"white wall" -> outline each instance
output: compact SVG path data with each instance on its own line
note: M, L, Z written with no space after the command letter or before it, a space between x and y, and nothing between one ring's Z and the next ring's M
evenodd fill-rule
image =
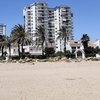
M23 47L25 52L29 52L30 54L37 55L41 55L42 54L42 50L40 49L35 48L32 46L25 46ZM11 55L13 56L18 55L18 47L15 47L11 48ZM9 55L9 48L6 48L7 55ZM21 52L21 47L20 50ZM1 54L1 53L0 52L0 54Z
M99 47L100 49L100 40L98 40L94 43L95 45L95 47Z

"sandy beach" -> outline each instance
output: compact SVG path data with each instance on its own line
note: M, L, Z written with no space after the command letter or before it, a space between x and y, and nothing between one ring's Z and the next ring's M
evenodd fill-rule
M30 64L23 64L5 63L0 63L0 100L100 100L100 63L98 60L97 62L93 61L84 61L80 62L73 62L69 63L65 62L36 62L34 65Z

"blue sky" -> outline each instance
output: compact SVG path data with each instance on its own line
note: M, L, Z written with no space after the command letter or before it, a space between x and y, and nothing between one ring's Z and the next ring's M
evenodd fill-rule
M74 15L73 19L74 27L73 33L75 38L79 40L81 38L82 34L87 33L90 37L91 41L92 40L100 39L100 0L43 0L47 2L49 7L53 7L58 6L64 4L69 5L71 8ZM19 24L17 23L23 24L23 9L25 5L26 7L26 5L37 1L39 0L7 0L9 1L5 0L2 0L0 3L0 23L3 23L7 25L7 35L9 35L11 31L11 30L15 24Z

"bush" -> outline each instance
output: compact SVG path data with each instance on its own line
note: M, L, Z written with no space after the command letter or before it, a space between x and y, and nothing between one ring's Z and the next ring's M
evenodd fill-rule
M71 51L66 51L66 57L69 58L75 58L75 54L70 52Z
M48 57L45 55L34 55L34 59L46 59Z
M19 60L21 58L18 56L11 56L11 59L14 60Z
M86 57L95 57L96 55L97 54L93 54L89 53L91 54L86 54Z
M29 52L25 52L23 56L26 57L31 58L31 54Z
M68 58L75 58L75 54L70 52L71 51L66 51L65 53L60 51L56 53L56 56L66 56Z
M65 54L63 53L65 52L60 51L56 52L55 56L56 55L57 56L64 56Z
M45 53L48 57L54 55L55 53L55 52L54 48L45 48Z
M5 60L5 57L0 56L0 60Z
M95 56L97 52L95 48L91 47L87 47L86 49L85 47L85 56L88 57L95 57Z

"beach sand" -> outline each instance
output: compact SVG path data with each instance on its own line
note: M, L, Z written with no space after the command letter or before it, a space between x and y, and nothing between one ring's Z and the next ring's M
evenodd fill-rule
M93 61L84 61L80 62L73 62L69 63L65 62L36 62L34 65L30 64L23 64L5 63L0 63L0 100L100 100L100 63L98 60L97 62Z

